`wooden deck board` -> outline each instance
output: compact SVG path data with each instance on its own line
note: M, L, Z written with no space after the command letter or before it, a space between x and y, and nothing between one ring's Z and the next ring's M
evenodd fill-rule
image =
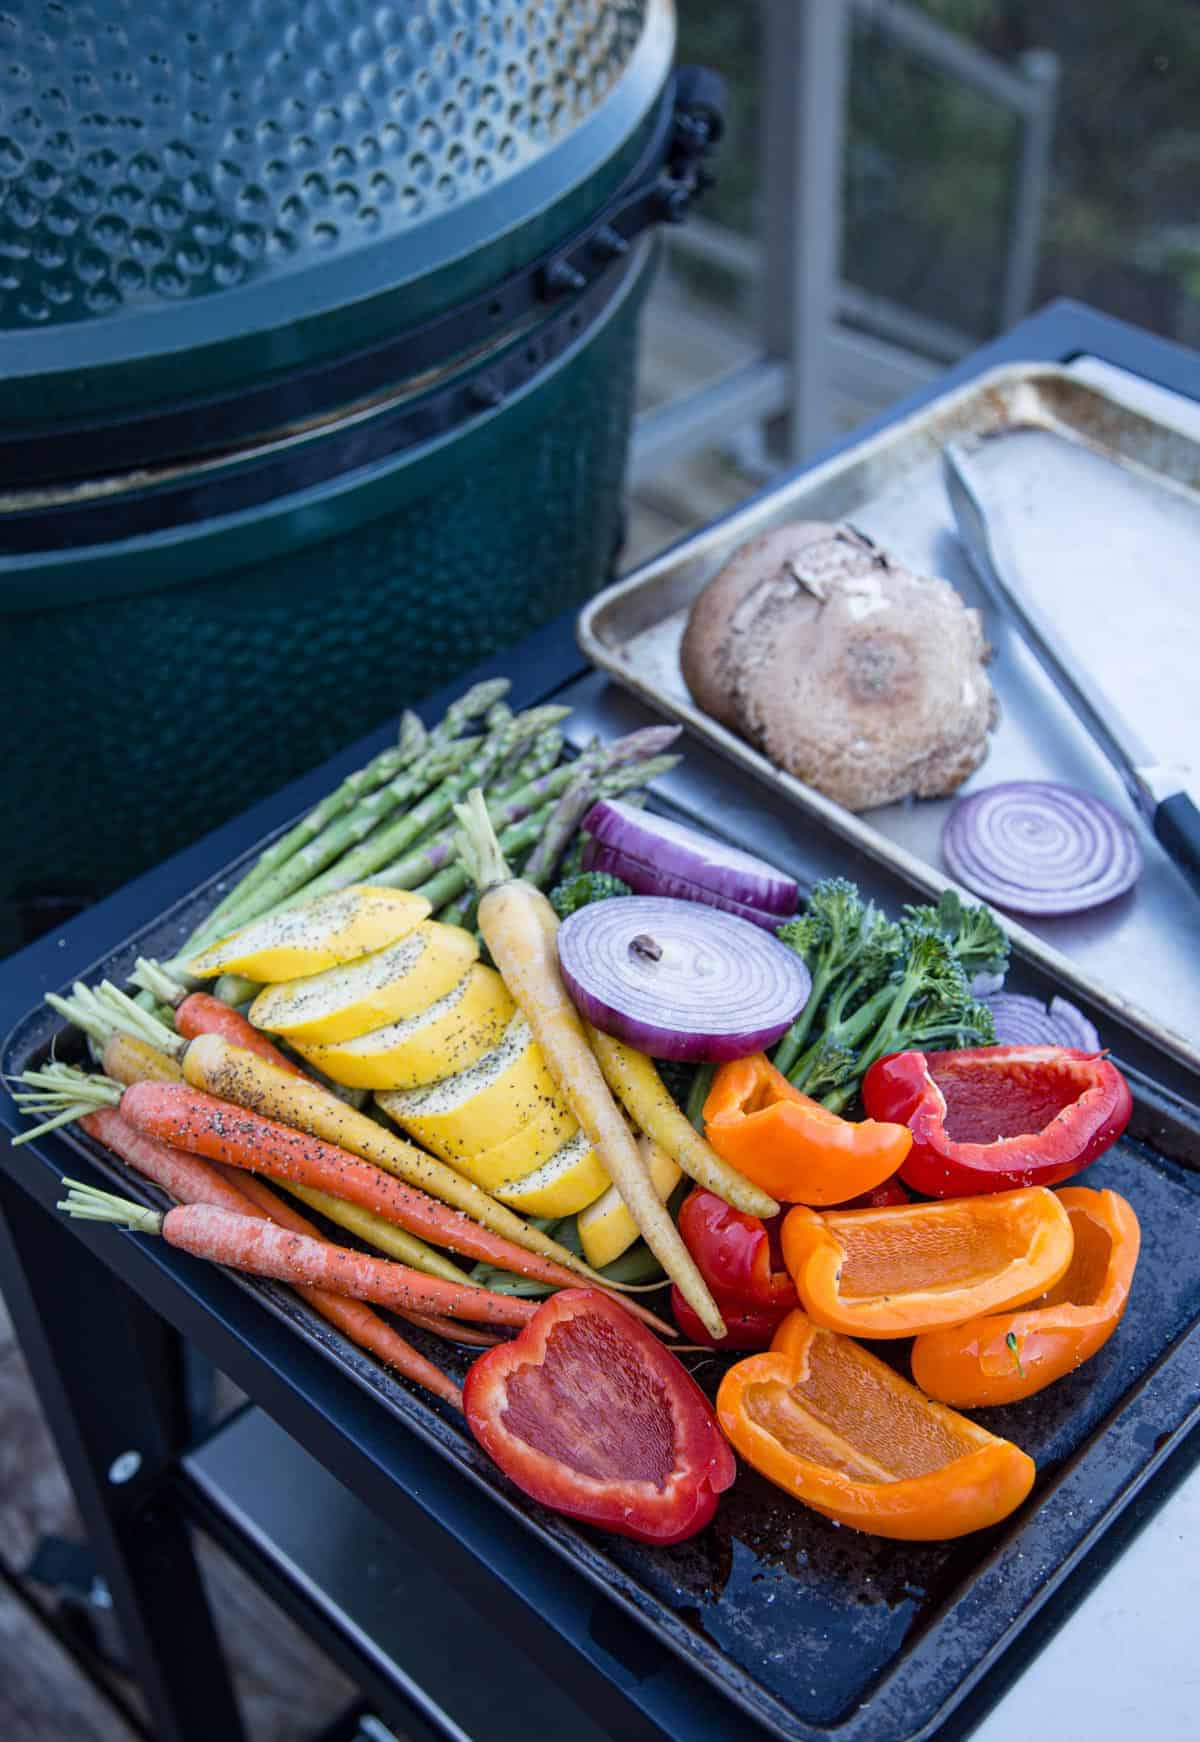
M0 1734L6 1742L78 1742L137 1742L137 1733L84 1674L48 1628L4 1584L0 1583Z
M214 1544L200 1540L200 1560L252 1742L301 1742L330 1721L354 1696L353 1686ZM133 1733L31 1609L16 1599L0 1581L0 1742L130 1742ZM9 1342L0 1341L0 1567L18 1581L43 1534L78 1538L82 1533L73 1498L36 1399L24 1361L10 1330ZM137 1693L123 1677L112 1680L126 1698L136 1703Z

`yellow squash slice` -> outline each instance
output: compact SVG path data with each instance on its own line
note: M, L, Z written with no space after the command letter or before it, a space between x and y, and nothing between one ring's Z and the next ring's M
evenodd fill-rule
M499 1042L516 1009L498 973L477 961L453 989L419 1014L373 1030L353 1040L326 1046L301 1045L296 1050L334 1081L345 1086L378 1090L409 1090L423 1087L468 1069Z
M326 1044L353 1039L381 1026L418 1014L446 995L463 978L479 953L476 938L464 929L425 920L396 944L346 965L265 988L250 1007L249 1018L255 1026L300 1042Z
M542 1217L562 1217L583 1209L608 1189L609 1181L585 1134L578 1130L573 1137L547 1161L525 1176L494 1188L494 1195L509 1206L530 1215Z
M557 1097L541 1103L532 1117L507 1138L490 1148L457 1161L458 1168L486 1190L493 1193L500 1186L511 1184L532 1172L551 1159L562 1146L578 1135L579 1127L564 1101Z
M559 1092L523 1015L514 1015L498 1045L467 1070L419 1091L378 1093L377 1102L391 1118L427 1150L469 1172L466 1162L520 1134L545 1108L562 1106ZM557 1142L537 1160L546 1159L558 1146Z
M637 1240L639 1230L615 1187L611 1185L601 1197L579 1213L577 1224L584 1257L593 1268L599 1268L612 1262ZM661 1147L643 1136L638 1141L655 1189L660 1199L665 1202L682 1176L682 1171L674 1160Z
M276 983L316 974L397 943L430 915L429 900L410 892L366 885L352 885L281 913L263 916L234 932L192 959L187 970L201 979L234 972L260 983Z

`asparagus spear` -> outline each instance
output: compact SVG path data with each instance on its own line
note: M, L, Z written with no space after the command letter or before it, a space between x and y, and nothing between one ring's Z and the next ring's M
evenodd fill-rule
M563 746L563 735L555 728L548 728L508 758L497 774L494 784L487 788L488 805L503 803L523 786L550 772L556 765ZM411 844L410 853L416 854L452 835L453 831L442 819L426 828ZM372 880L378 883L387 881L385 867L383 872L373 873Z
M366 795L386 785L417 759L428 743L428 734L417 714L407 710L402 714L399 741L395 747L384 750L363 768L347 776L338 787L315 807L277 842L263 853L236 890L230 893L214 914L243 904L243 898L273 871L320 834L327 824Z
M200 939L232 929L227 916L245 905L254 889L361 796L387 783L417 758L428 737L420 718L407 709L402 716L398 743L385 749L359 770L352 773L287 832L261 853L253 865L226 893L194 931L178 953L181 958L195 954L202 946Z
M211 922L203 928L200 941L188 955L167 965L170 972L186 965L186 961L201 948L262 915L277 908L308 886L318 873L393 813L438 786L450 772L471 758L473 740L462 740L435 745L387 784L366 795L355 806L333 819L323 830L264 878L243 902L226 911L214 927Z
M679 758L672 756L660 756L628 767L617 768L597 777L588 800L589 804L599 797L617 797L668 772L677 765ZM535 846L550 824L555 807L548 803L498 831L503 855L509 861ZM436 911L455 899L467 886L471 879L459 861L449 865L416 887L415 893L425 896Z
M499 832L500 844L506 858L512 861L533 846L548 823L553 810L553 804L546 804ZM458 861L448 865L419 886L416 893L426 896L436 912L465 891L471 881Z
M456 864L455 827L451 825L442 829L425 842L417 845L408 853L373 874L373 881L390 887L411 889L436 875L443 868ZM571 780L571 765L550 771L511 791L507 799L498 797L488 800L488 812L496 829L504 830L543 806L558 795Z
M638 765L656 756L679 737L679 727L654 727L636 731L606 745L591 745L575 763L553 768L525 784L487 796L487 809L494 827L500 831L563 792L577 774L614 772L628 764ZM455 832L453 824L404 857L374 871L374 881L393 887L414 888L452 862L457 852L453 839ZM671 762L655 767L654 774L640 777L637 785L675 764Z
M226 894L177 953L177 961L195 955L205 943L233 929L229 915L246 907L253 890L317 836L336 818L365 796L394 779L427 748L452 742L472 722L486 713L507 693L509 680L496 678L473 686L449 706L440 723L428 734L418 715L406 709L401 717L398 743L377 754L365 767L350 774L310 812L261 854L252 867Z
M459 926L465 929L473 929L478 902L478 892L472 887L463 891L446 906L435 910L436 916L442 923Z
M502 702L510 687L509 679L500 678L481 682L473 686L449 706L442 720L433 729L429 737L436 742L447 742L459 736L465 727L478 719L486 719L498 703Z
M542 889L551 879L556 865L598 795L595 764L577 768L558 800L547 825L521 873L523 879Z
M451 773L414 808L398 819L387 823L280 906L287 906L371 877L411 845L430 826L451 814L452 808L472 787L487 784L495 770L517 745L534 737L566 716L568 709L554 706L528 710L486 738L470 762Z

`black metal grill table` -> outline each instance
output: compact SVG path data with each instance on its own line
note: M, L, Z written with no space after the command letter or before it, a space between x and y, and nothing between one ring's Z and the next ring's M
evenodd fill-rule
M903 1598L890 1608L901 1664L846 1708L808 1714L777 1720L737 1676L722 1684L700 1609L666 1632L629 1583L598 1586L586 1542L575 1563L518 1504L448 1458L435 1432L410 1431L364 1379L241 1282L162 1245L66 1222L53 1212L63 1172L86 1175L90 1164L70 1139L52 1136L0 1160L0 1279L162 1742L237 1741L242 1732L189 1544L193 1523L213 1533L353 1676L382 1718L412 1737L518 1738L537 1725L548 1737L675 1738L706 1742L765 1734L894 1742L963 1736L1190 1466L1200 1445L1200 1354L1194 1322L1200 1303L1179 1293L1180 1331L1094 1438L1054 1476L1053 1500L1023 1519L1021 1541L1045 1563L1035 1581L997 1541L960 1593L910 1631ZM0 1032L249 849L371 753L364 742L0 966ZM1071 304L1057 304L967 360L938 384L938 393L1003 361L1098 356L1200 402L1200 358ZM473 675L505 670L522 705L560 693L585 674L568 615ZM200 1445L189 1444L179 1382L178 1337L187 1338L247 1393L253 1405ZM821 1615L807 1609L794 1619L795 1654L813 1665L809 1681L853 1684L848 1665L821 1663ZM1188 1240L1200 1147L1188 1166L1166 1161L1155 1175ZM1062 1527L1064 1504L1081 1513L1104 1492L1106 1528ZM4 1099L0 1121L15 1130L16 1110ZM1125 1657L1138 1653L1136 1634L1118 1642Z

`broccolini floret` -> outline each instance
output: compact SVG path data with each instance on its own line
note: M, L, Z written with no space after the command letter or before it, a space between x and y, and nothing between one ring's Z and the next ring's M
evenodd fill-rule
M630 886L618 877L605 872L588 871L558 885L549 893L549 899L560 919L565 919L580 909L596 901L633 894Z
M774 1061L798 1089L839 1112L852 1103L865 1070L884 1054L912 1048L932 1050L992 1043L995 1034L990 1011L971 995L970 976L1007 956L1007 940L988 910L966 908L952 892L935 907L908 907L900 924L887 920L843 879L816 885L804 916L780 929L779 937L803 956L813 976L813 990L803 1012L778 1047Z
M1003 974L1007 968L1010 949L1010 940L991 909L983 904L967 906L954 890L944 890L936 905L906 906L903 911L903 922L906 926L932 925L949 938L969 980L980 974Z

